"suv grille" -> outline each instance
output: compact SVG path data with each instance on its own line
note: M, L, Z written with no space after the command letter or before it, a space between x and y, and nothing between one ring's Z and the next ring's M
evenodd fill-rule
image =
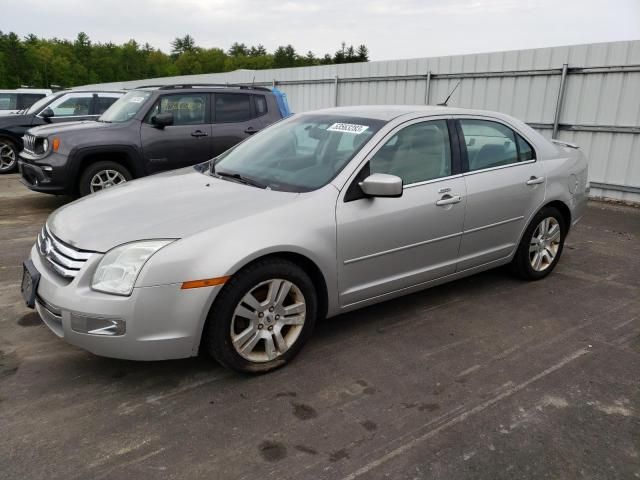
M57 273L63 277L70 279L75 278L85 263L91 256L94 252L83 251L67 246L53 236L46 225L42 229L37 238L37 246L40 254Z
M34 153L35 153L36 137L33 135L26 133L23 137L24 149L29 152Z

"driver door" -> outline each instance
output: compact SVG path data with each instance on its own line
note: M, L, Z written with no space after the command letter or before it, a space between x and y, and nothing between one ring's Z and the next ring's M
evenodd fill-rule
M336 210L337 224L339 291L341 306L346 307L455 273L464 219L466 194L464 180L459 173L459 145L450 139L448 122L443 119L427 121L419 120L399 126L371 156L343 198L339 199ZM404 185L402 197L397 198L368 198L358 192L357 183L373 173L385 173L402 177Z
M211 148L212 126L210 122L209 103L209 94L188 92L180 94L171 94L161 96L150 110L141 125L141 143L149 174L165 170L175 169L203 162L211 158ZM152 125L152 117L160 113L173 113L174 124L161 128Z

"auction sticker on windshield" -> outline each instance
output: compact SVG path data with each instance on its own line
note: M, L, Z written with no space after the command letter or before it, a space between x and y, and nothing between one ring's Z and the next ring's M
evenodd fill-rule
M140 103L144 101L146 99L143 97L133 97L128 101L131 103Z
M326 129L329 131L340 132L347 133L360 134L367 130L370 127L363 125L343 123L335 123Z

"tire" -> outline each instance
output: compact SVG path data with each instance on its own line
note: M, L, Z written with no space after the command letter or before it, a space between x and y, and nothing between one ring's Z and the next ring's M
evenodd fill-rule
M564 217L555 207L544 207L533 218L524 233L511 265L515 274L525 280L533 281L542 279L551 273L556 266L561 256L567 232L567 227Z
M110 161L99 161L88 166L82 173L79 181L78 190L81 196L85 196L95 192L109 188L118 184L127 182L133 178L129 170L119 163ZM100 180L101 184L97 184Z
M18 161L18 150L16 144L12 141L8 139L4 138L0 138L0 174L5 174L13 172L17 169Z
M302 268L287 260L276 258L266 258L246 267L231 278L219 293L209 314L203 334L203 348L215 359L224 366L242 373L264 373L285 365L299 352L312 333L317 315L317 293L312 281ZM268 301L277 297L284 289L288 292L281 303ZM286 313L283 307L289 307L290 312ZM269 352L269 344L276 349ZM279 331L281 342L276 338ZM299 306L302 301L305 311ZM252 305L246 303L247 298Z

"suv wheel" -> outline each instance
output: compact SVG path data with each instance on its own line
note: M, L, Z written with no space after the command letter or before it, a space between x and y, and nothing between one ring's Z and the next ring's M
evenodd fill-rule
M222 365L240 372L253 373L266 372L284 365L298 353L313 331L317 313L317 295L312 281L302 268L291 262L276 258L261 260L242 270L232 277L219 294L209 315L203 338L205 349Z
M91 165L84 170L80 178L79 187L80 196L85 196L114 186L128 181L132 179L132 175L125 167L118 163L109 161L101 161Z
M17 165L17 149L14 143L9 140L5 139L0 139L0 174L10 173L10 172L14 171Z

